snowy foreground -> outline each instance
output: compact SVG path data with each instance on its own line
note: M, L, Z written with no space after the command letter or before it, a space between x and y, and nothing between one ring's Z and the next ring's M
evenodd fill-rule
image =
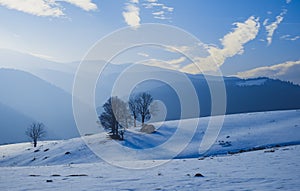
M199 145L204 134L209 118L201 118L193 137L186 148L182 151L173 160L166 160L170 151L166 150L152 154L150 149L161 145L175 133L177 121L166 122L152 134L142 134L135 129L129 130L125 133L125 140L117 143L124 148L133 149L138 153L147 149L146 154L129 157L120 156L111 151L114 147L114 141L108 139L104 133L84 137L85 142L80 138L61 141L49 141L39 142L37 148L33 148L30 143L24 143L0 146L0 190L277 190L299 190L300 186L300 110L293 110L230 115L226 116L222 129L217 139L210 149L205 154L199 154ZM136 167L140 170L126 169L110 165L111 161L104 161L91 151L86 143L95 151L108 153L107 157L113 160L117 158L119 166ZM191 125L195 119L182 120L184 127L183 136L192 132ZM177 143L182 143L183 137ZM146 168L150 166L157 166L152 168Z
M52 166L18 167L2 167L0 173L0 186L1 190L223 190L293 190L298 191L300 187L300 182L299 178L300 172L300 146L292 146L256 151L227 156L209 157L202 160L196 159L176 159L169 162L164 165L154 168L145 170L131 170L113 167L104 162L87 164L58 165ZM196 173L200 173L205 177L195 177ZM155 163L155 161L141 161L144 163Z

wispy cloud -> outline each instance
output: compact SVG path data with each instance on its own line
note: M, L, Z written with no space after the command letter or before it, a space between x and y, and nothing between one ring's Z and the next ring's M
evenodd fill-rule
M149 54L141 52L137 54L140 56L147 57L149 57Z
M86 11L96 10L97 9L97 5L91 2L91 0L57 0L60 1L64 1L74 5Z
M167 20L171 19L170 14L173 12L174 8L166 5L162 3L159 3L158 0L145 0L147 1L143 4L146 9L153 9L153 10L152 14L154 18L162 20Z
M184 56L180 57L180 58L167 61L169 64L174 65L178 65L185 61L186 61L186 57L182 57Z
M211 45L207 45L208 53L209 51L209 56L204 58L195 56L193 59L196 63L190 64L181 69L185 72L192 73L197 73L198 71L197 64L204 71L215 71L219 67L224 64L225 60L230 57L237 55L243 54L244 50L244 45L250 41L256 38L260 27L259 18L255 18L254 16L249 17L244 23L234 23L235 27L232 32L230 32L224 36L221 40L221 44L223 45L223 48L219 48L215 46Z
M268 19L267 19L263 22L263 26L264 25L267 32L267 40L269 46L272 42L273 35L275 31L278 27L281 22L283 21L284 17L284 16L287 12L287 10L285 9L277 16L275 21L269 24L268 23Z
M140 18L139 14L140 10L138 6L139 1L137 0L130 0L128 4L127 2L124 9L126 10L122 13L126 23L130 26L133 27L138 27L140 24L141 19Z
M164 15L165 12L163 11L160 11L152 13L154 15Z
M189 58L181 57L178 59L173 60L161 61L150 60L147 64L152 64L160 67L179 70L179 71L193 74L202 73L214 74L218 69L221 65L223 65L227 58L234 57L232 56L243 54L244 50L244 45L250 41L256 38L260 27L259 18L255 18L254 16L250 16L245 22L241 23L242 22L233 23L234 26L233 31L227 34L220 40L223 47L224 48L220 48L215 45L209 44L193 44L177 46L169 46L164 49L169 52L176 53L180 52L190 57ZM208 50L206 56L200 55L199 54L203 49ZM193 63L190 62L192 59Z
M54 1L34 0L0 0L0 5L4 6L10 9L13 9L27 13L38 16L51 16L56 17L64 15L62 8L58 6L58 4Z
M286 0L287 5L288 4L291 3L292 0Z
M147 65L154 66L162 68L170 69L175 70L180 70L181 66L182 63L186 61L186 57L178 57L180 58L169 60L163 60L151 59L143 61L143 64Z
M300 36L299 35L297 36L292 37L291 35L284 35L280 37L280 39L292 41L296 41L296 40L300 39Z
M34 15L39 16L46 16L57 17L65 15L63 11L64 9L61 3L59 2L66 2L74 5L86 11L95 10L97 9L97 5L91 2L91 0L0 0L0 5L5 7L23 12Z
M300 60L296 61L290 61L283 63L271 66L269 66L261 67L246 71L237 73L237 76L243 78L266 77L272 78L274 79L278 79L286 81L290 81L296 84L300 84L300 76L299 78L300 70Z
M258 21L259 19L252 16L251 17L247 19L244 23L235 23L233 24L237 27L233 29L233 31L225 35L223 39L221 39L221 42L224 48L220 49L215 47L211 47L210 46L209 51L214 57L217 61L218 65L222 65L224 62L226 58L231 57L237 54L242 54L244 51L244 44L256 38L257 35L259 30L260 25Z
M162 20L172 19L170 17L166 17L165 12L166 11L157 11L159 12L154 12L151 14L155 17L154 18Z
M27 52L29 54L36 57L43 59L49 60L53 60L54 58L54 57L47 55L37 53Z

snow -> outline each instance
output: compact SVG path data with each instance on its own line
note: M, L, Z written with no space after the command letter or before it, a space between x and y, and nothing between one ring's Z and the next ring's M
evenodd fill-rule
M209 157L199 161L197 158L189 159L175 159L164 165L149 169L141 170L131 170L119 168L111 166L104 162L85 164L58 165L52 166L16 167L2 167L0 173L0 184L1 190L216 190L278 190L298 190L300 185L299 174L300 170L299 159L300 146L293 146L278 148L273 152L267 152L263 150L227 156ZM193 177L197 173L201 173L204 177ZM157 161L148 161L142 163L154 163ZM54 182L45 182L50 179Z
M125 131L125 141L116 141L108 140L106 132L93 135L61 141L44 141L38 142L38 147L34 149L30 143L24 143L0 146L0 166L54 165L74 163L84 163L97 162L101 160L96 154L106 157L109 161L116 160L146 160L168 159L173 158L174 150L181 147L184 142L190 142L175 158L192 158L206 156L211 156L250 150L261 149L276 146L294 145L300 143L300 110L290 110L288 111L279 111L237 114L225 116L224 123L220 133L212 147L205 153L199 153L199 146L209 121L220 116L181 120L180 122L183 128L171 148L168 148L163 144L171 138L178 129L178 125L179 121L169 121L162 123L154 123L156 128L156 132L152 134L146 134L139 132L139 128L132 128ZM192 126L199 120L198 126L196 129ZM193 135L191 141L186 137ZM69 151L71 154L64 154ZM157 149L159 147L164 149ZM122 157L119 156L121 152Z
M244 81L238 82L237 81L237 85L240 86L257 86L262 85L268 80L266 79L249 79Z
M33 148L30 143L24 143L0 146L0 190L275 190L279 189L292 190L298 190L300 186L299 176L300 172L300 110L290 110L288 111L277 111L227 115L221 132L208 152L199 155L199 146L206 129L207 124L211 118L190 119L182 120L182 124L185 128L173 148L155 152L151 150L163 145L177 130L178 121L171 121L154 124L157 128L154 134L146 134L139 132L139 128L126 130L125 141L114 141L107 138L106 133L102 133L68 140L46 141L38 142L38 148ZM182 143L190 133L194 133L194 135L186 148L173 159L169 158L172 150ZM111 151L118 151L122 150L129 151L130 156L123 156ZM199 124L195 131L191 126L198 119ZM96 154L102 156L105 152L106 161L100 158ZM193 177L199 172L205 177ZM90 149L96 151L95 155ZM123 168L117 166L128 167Z

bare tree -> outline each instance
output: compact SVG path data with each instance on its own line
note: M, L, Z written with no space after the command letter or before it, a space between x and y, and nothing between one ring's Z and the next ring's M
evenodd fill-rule
M37 141L46 135L45 127L43 123L32 123L25 133L26 133L26 134L33 142L35 148L37 145Z
M138 110L138 99L140 99L136 96L131 96L128 103L131 114L132 114L134 123L134 127L136 127L136 122L139 111Z
M119 128L123 129L128 126L131 117L126 103L117 97L110 97L107 102L103 105L104 111L99 117L100 121L102 125L105 129L110 129L112 134L111 137L114 139L119 139L123 137L123 134L120 138L119 132Z
M141 118L142 126L144 125L145 121L146 120L150 118L151 116L150 110L150 106L153 101L153 97L148 93L143 92L138 95L137 104L137 108L138 114L139 114Z

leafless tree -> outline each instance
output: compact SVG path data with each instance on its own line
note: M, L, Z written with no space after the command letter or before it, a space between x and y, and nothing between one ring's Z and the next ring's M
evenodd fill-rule
M130 111L133 117L134 125L135 128L136 126L136 122L138 115L138 101L139 97L135 96L131 96L128 103Z
M146 120L150 118L151 116L150 110L150 106L153 101L153 97L149 93L143 92L138 95L137 104L137 108L138 114L139 114L141 118L142 126L144 125L145 121Z
M38 123L34 122L36 123L32 123L25 133L26 133L26 134L33 142L35 148L37 145L37 141L46 135L45 127L43 123Z
M119 134L119 128L123 129L128 127L131 117L126 103L117 97L112 97L103 105L104 111L99 117L101 123L104 128L109 129L110 129L112 134L111 137L114 139L119 139L121 138Z

